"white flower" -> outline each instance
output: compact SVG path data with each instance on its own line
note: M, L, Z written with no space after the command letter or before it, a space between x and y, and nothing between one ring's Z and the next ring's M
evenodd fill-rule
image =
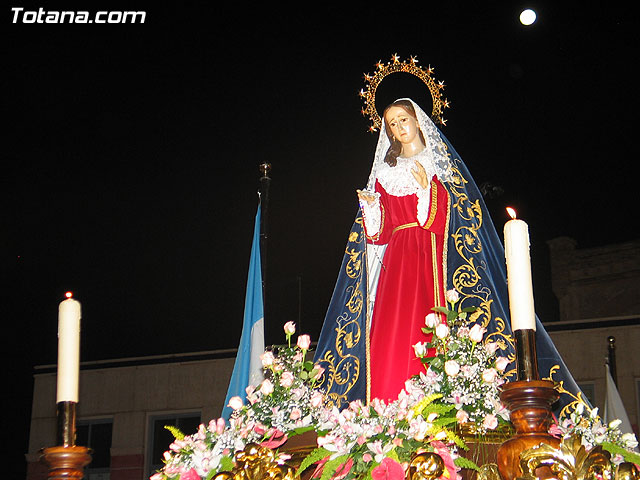
M427 347L426 343L422 342L419 342L413 346L416 357L421 358L423 358L427 353Z
M501 372L503 372L509 364L510 363L508 359L509 358L503 357L501 356L496 359L496 369Z
M284 331L287 336L290 336L294 334L296 330L295 323L291 321L287 322L286 322L284 326Z
M483 371L482 376L483 380L487 383L492 383L496 380L497 376L497 370L493 368L488 368Z
M450 289L445 294L447 302L452 303L456 303L459 299L459 293L454 289Z
M635 435L632 433L624 433L621 438L622 442L626 445L628 449L634 449L638 446L638 442L636 439Z
M240 409L243 405L243 403L242 399L238 396L233 396L235 397L231 397L229 401L228 406L235 411Z
M274 389L274 387L272 383L269 379L265 379L262 384L260 388L260 392L264 395L268 395L272 393Z
M268 367L273 365L275 360L274 354L270 351L266 351L260 356L263 367Z
M425 325L429 328L434 328L441 323L438 315L433 312L428 314L425 318Z
M621 426L622 422L620 419L616 419L612 421L611 421L608 426L611 429L616 429L620 424Z
M476 343L478 343L482 341L485 331L486 333L486 328L484 328L479 324L475 324L470 330L469 332L469 336L470 340Z
M459 373L460 369L460 365L454 360L447 360L444 365L444 369L447 375L451 377L455 376Z
M499 347L498 343L496 342L487 342L489 343L485 343L484 347L487 353L489 353L491 355L495 354L495 353Z
M435 335L440 339L445 339L449 334L449 327L444 324L440 324L436 326L435 331Z

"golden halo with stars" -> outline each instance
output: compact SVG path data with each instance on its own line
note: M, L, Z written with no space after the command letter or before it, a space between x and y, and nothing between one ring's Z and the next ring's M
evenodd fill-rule
M376 108L375 102L376 98L376 91L380 83L388 76L395 73L407 73L413 75L422 81L430 91L433 102L431 117L434 122L442 125L446 125L446 121L443 117L444 109L450 107L450 102L442 97L442 91L445 86L443 82L436 81L433 77L434 69L430 66L426 68L417 65L418 61L416 57L412 56L407 60L402 61L398 55L395 53L387 63L380 61L376 64L376 71L372 74L364 74L365 86L359 94L365 103L365 105L362 109L363 116L368 116L371 122L370 132L378 131L382 126L382 120Z

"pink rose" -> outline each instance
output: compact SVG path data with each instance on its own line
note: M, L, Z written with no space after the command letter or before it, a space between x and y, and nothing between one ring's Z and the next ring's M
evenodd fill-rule
M198 475L196 470L194 469L196 468L191 468L190 470L180 475L180 480L201 480L200 476Z
M268 367L274 364L275 359L274 354L270 351L266 351L260 356L263 367Z
M282 373L280 380L280 385L286 388L287 388L291 387L295 379L294 375L290 371L286 371Z
M240 409L243 405L243 401L239 396L235 396L230 398L228 405L231 409L235 411Z
M290 419L295 421L296 420L300 419L302 416L302 412L299 407L295 407L291 410L290 415Z
M434 312L429 314L425 317L425 324L427 327L432 329L436 327L440 322L438 315Z
M288 337L294 334L296 330L295 323L291 321L288 322L284 324L284 331L285 333Z
M465 410L461 409L456 413L456 419L459 424L463 424L467 422L469 418L469 415Z
M488 414L484 419L482 424L484 428L491 430L495 429L498 425L498 421L496 416L492 414Z
M450 303L456 303L459 299L459 294L455 289L451 289L446 292L445 297L446 295L446 301Z
M323 375L325 371L324 367L320 367L322 366L316 364L313 369L310 373L310 378L315 379L319 379Z
M499 346L497 342L487 342L489 343L485 343L484 347L488 354L489 353L491 355L496 354L494 353L498 350Z
M260 392L264 395L268 395L272 393L274 389L274 387L272 383L269 379L265 379L262 383L260 390Z
M305 351L309 349L311 341L309 335L303 335L299 336L297 341L297 345L300 349L305 350Z
M469 334L469 336L470 340L476 343L477 343L481 342L483 338L486 331L486 329L482 327L481 326L480 324L476 324L470 329Z
M501 372L503 372L509 364L509 360L505 357L498 357L496 360L496 369Z
M454 360L448 360L444 365L444 369L447 375L453 377L457 375L459 373L460 369L460 365Z
M373 480L404 480L405 474L403 467L396 461L388 457L385 457L380 464L371 471L371 475Z
M497 376L497 372L496 369L492 368L488 368L483 371L482 376L484 382L488 383L492 383L496 380Z
M323 404L323 400L324 400L323 394L318 391L314 391L310 398L310 403L313 408L318 408Z

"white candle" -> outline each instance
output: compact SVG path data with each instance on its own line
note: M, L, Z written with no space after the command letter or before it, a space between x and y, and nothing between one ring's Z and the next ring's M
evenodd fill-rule
M536 326L529 246L530 248L528 225L523 221L516 218L514 209L507 209L513 218L504 225L505 253L506 259L509 299L512 331L528 329L536 330Z
M59 304L58 323L58 361L57 384L57 403L66 401L78 403L79 366L80 356L80 330L81 306L79 302L73 299L67 293L68 298Z

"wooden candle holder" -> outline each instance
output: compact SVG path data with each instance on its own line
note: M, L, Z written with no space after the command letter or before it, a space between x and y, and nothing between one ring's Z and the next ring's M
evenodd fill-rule
M81 480L84 476L84 467L91 462L90 450L86 447L76 446L56 446L47 448L41 450L41 455L40 460L47 465L49 470L47 479L51 480Z
M510 418L515 430L515 435L500 446L497 453L497 462L499 471L503 480L513 480L522 475L520 467L520 453L543 442L557 449L561 441L547 433L552 420L552 406L559 397L553 382L546 380L523 380L504 384L500 399L510 411ZM539 478L548 478L544 471L538 472ZM547 472L551 476L551 471Z

